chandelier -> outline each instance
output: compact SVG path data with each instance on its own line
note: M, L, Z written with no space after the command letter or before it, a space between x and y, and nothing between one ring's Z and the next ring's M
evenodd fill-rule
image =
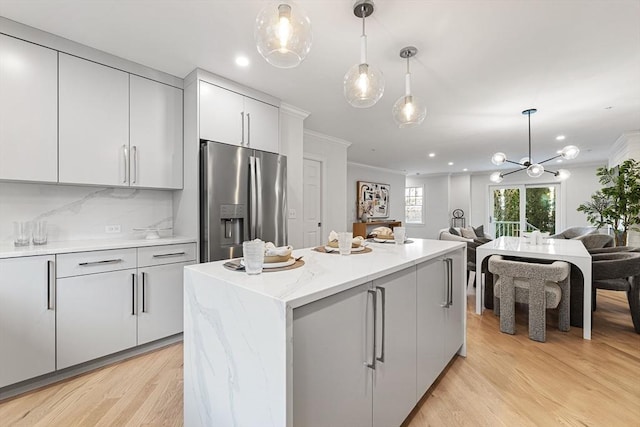
M497 183L501 182L505 176L525 170L530 177L535 178L542 176L546 172L554 175L557 179L562 180L569 178L570 174L569 170L561 169L557 171L546 170L542 164L561 157L567 160L575 159L579 153L578 147L571 145L565 146L557 155L537 163L533 162L531 146L531 115L537 112L537 109L532 108L522 111L522 114L528 116L528 157L523 158L518 162L508 160L505 153L499 152L495 153L491 159L492 163L499 166L506 162L520 166L520 169L505 173L499 172L495 172L490 175L490 181Z

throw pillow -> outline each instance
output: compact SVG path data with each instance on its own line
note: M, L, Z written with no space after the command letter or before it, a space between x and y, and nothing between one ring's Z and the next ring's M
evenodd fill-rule
M449 233L456 236L460 236L460 233L452 227L449 228Z
M475 233L478 238L483 238L485 237L483 225L481 225L478 227L473 229Z
M469 239L474 239L477 237L475 233L471 227L466 227L468 228L462 228L461 231L463 237Z

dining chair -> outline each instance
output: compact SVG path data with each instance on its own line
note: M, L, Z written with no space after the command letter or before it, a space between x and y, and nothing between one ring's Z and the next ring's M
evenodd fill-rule
M570 292L569 279L570 267L568 263L561 261L556 261L550 264L505 260L502 256L494 255L489 259L489 271L497 277L494 287L494 313L500 317L500 331L506 333L515 334L515 302L529 304L529 338L536 341L546 342L546 309L559 309L559 330L566 331L570 330L569 317L569 308Z

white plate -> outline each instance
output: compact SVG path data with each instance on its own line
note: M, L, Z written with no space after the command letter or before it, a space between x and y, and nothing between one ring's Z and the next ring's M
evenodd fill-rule
M290 258L288 261L272 263L263 263L263 269L268 269L284 267L290 266L294 264L296 262L294 258ZM244 265L244 259L242 259L240 264Z
M324 247L326 252L339 252L339 248L329 247L331 246L326 246ZM359 252L364 250L366 246L365 245L361 245L361 246L355 248L351 248L351 252Z
M395 243L395 240L393 239L383 239L375 238L374 236L373 240L376 242L381 243Z

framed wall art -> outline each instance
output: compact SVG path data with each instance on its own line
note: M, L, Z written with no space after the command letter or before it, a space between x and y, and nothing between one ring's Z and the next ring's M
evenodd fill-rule
M390 185L388 184L374 183L362 181L357 181L357 190L358 218L362 220L365 218L369 219L382 218L389 218L389 205Z

